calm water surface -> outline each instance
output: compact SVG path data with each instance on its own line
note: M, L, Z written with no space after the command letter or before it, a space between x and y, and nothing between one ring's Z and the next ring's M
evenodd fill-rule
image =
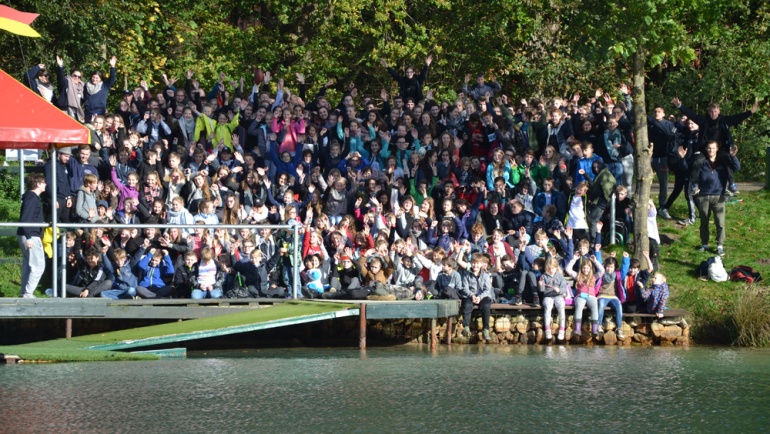
M702 348L587 348L527 346L495 347L458 346L433 353L419 345L358 351L351 349L289 349L191 354L189 359L151 362L117 362L0 366L0 433L55 432L265 432L338 432L475 432L770 432L770 351Z

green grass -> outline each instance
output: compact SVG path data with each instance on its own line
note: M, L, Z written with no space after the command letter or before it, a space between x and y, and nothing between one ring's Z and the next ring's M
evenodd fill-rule
M91 361L118 361L141 360L156 360L160 357L152 354L140 354L112 351L87 350L82 348L84 345L80 342L63 339L40 342L11 346L0 346L0 353L16 355L27 361L44 362L68 362Z
M700 220L685 228L672 221L658 220L661 239L660 271L666 275L671 294L669 306L686 309L692 313L692 337L700 343L738 344L747 342L738 342L742 325L736 322L736 305L751 291L746 284L735 282L706 282L699 280L696 271L700 263L716 254L695 251L700 245L699 228ZM740 193L741 202L726 205L726 235L724 265L728 271L736 265L747 265L759 271L765 279L770 279L770 191ZM670 213L677 219L686 216L687 210L684 198L680 196ZM710 224L711 236L709 245L712 249L716 248L713 216Z

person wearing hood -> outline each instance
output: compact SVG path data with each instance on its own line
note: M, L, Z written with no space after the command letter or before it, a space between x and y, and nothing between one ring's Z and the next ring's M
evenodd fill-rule
M92 174L85 175L83 184L77 192L75 211L78 217L79 221L94 223L100 218L97 213L96 194L95 194L98 184L98 178Z
M27 72L24 78L24 82L28 87L47 101L54 105L56 104L57 99L54 92L55 90L50 80L49 72L46 69L46 65L41 63L42 64L35 65Z
M607 206L610 202L617 180L606 166L603 161L598 160L593 162L592 169L594 176L593 183L590 185L587 198L588 200L588 211L587 220L589 228L589 240L596 240L596 225L601 219Z

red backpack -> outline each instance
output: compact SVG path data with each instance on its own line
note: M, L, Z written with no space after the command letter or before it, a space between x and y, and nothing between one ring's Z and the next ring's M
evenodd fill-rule
M761 281L762 278L760 273L752 268L747 266L736 266L730 270L729 276L731 281L747 282L749 284Z

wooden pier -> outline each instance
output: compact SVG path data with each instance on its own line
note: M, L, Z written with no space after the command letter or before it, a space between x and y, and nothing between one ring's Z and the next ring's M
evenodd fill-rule
M169 323L72 338L70 329L66 339L5 347L0 347L0 352L12 352L24 359L26 348L33 355L45 354L45 348L61 346L80 360L84 357L82 351L110 352L164 345L180 342L255 331L346 317L360 316L359 348L366 348L366 319L387 319L418 318L431 320L431 347L436 347L436 322L438 318L452 318L459 313L459 302L448 300L403 301L339 301L317 300L299 301L279 299L155 300L62 299L21 299L1 298L0 303L0 319L92 319L180 320ZM184 354L184 348L172 350L172 354ZM168 351L154 354L158 356L168 356ZM137 355L147 356L147 352L136 351ZM62 360L59 353L56 360Z

